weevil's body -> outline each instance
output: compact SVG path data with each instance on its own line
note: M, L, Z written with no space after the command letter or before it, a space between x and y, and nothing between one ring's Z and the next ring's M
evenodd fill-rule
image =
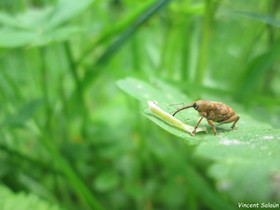
M212 126L213 127L214 135L216 135L216 129L214 123L214 122L223 123L229 123L233 122L233 124L231 127L233 130L235 127L235 125L239 119L239 115L236 115L233 109L227 105L223 103L219 102L215 102L207 100L199 100L189 105L183 107L177 110L173 115L173 116L180 111L184 110L185 109L193 107L195 109L196 109L201 117L194 129L193 134L195 134L198 126L203 118L207 118L208 124Z

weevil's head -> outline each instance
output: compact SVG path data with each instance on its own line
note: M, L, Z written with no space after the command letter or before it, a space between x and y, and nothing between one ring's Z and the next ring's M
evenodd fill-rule
M203 111L207 111L210 106L211 101L207 100L199 100L193 103L193 108L199 112Z

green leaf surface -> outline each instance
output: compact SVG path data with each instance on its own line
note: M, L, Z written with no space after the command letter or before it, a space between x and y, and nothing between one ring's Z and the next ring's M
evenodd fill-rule
M193 137L189 135L185 136L187 133L180 131L175 133L174 127L170 125L165 121L159 118L155 114L151 114L147 109L147 100L157 101L160 107L167 112L171 114L179 107L183 106L183 104L177 106L173 106L174 104L183 103L188 104L194 102L179 91L173 87L161 81L154 79L152 85L147 83L143 81L132 78L127 78L117 82L117 85L124 91L135 98L139 100L142 105L144 111L144 115L169 132L177 136L182 137L189 142L197 142L204 138L207 138L212 135L212 128L207 124L206 120L203 120L200 127L208 127L209 133L208 135L197 135ZM239 130L232 130L229 124L219 125L217 126L217 130L220 135L245 131L245 132L265 129L269 129L272 127L269 125L261 122L255 121L249 116L245 114L241 114L241 120L237 124ZM176 117L184 123L193 126L196 124L200 117L197 112L193 109L188 109L177 114Z
M133 78L125 78L127 79L119 80L116 84L124 91L138 100L146 105L147 100L155 100L160 103L169 103L170 105L176 103L180 103L189 100L185 95L177 90L171 86L159 80L153 80L151 85L143 81Z
M17 209L24 210L29 210L33 209L42 210L59 210L62 209L55 205L53 205L41 199L37 196L32 194L18 193L14 193L4 186L0 186L0 209L3 210L13 210Z
M275 129L265 123L256 121L245 113L236 105L235 110L241 117L237 124L238 130L232 130L229 125L217 125L218 136L213 136L211 129L204 120L201 126L206 126L211 132L198 134L193 137L187 133L172 126L163 119L161 119L144 111L145 116L170 133L184 139L189 143L197 143L197 148L195 154L196 158L211 160L212 164L209 168L209 175L215 180L217 188L221 191L226 192L234 202L275 202L280 200L280 186L279 182L280 170L280 129ZM154 81L152 85L136 79L128 78L117 82L118 86L127 93L137 99L144 105L147 100L157 100L164 105L161 107L168 112L173 109L174 112L174 107L167 105L176 102L185 102L189 103L192 101L172 87L159 81ZM178 117L182 121L192 125L199 119L197 112L192 109L188 109L185 113L179 112Z
M190 132L194 129L188 131L184 131L176 126L172 125L168 120L161 119L163 118L158 115L151 112L148 108L147 101L156 101L159 107L166 112L170 114L176 110L176 107L170 105L180 102L190 101L188 98L178 91L171 86L164 83L162 81L156 80L153 81L153 85L148 84L140 80L132 78L126 78L126 79L118 81L117 84L120 88L130 95L139 100L143 107L143 112L142 110L143 115L165 130L179 137L187 139L191 142L195 139L189 138ZM189 116L192 118L189 122L192 122L194 126L198 119L198 117L194 117L194 109L189 111L193 114ZM182 121L189 126L191 126L190 123L186 123L183 119Z
M163 104L161 105L163 108L159 107L158 102L154 101L148 101L148 111L145 111L144 114L147 114L149 119L161 127L167 130L172 129L170 125L177 129L172 130L173 134L178 135L181 137L187 132L191 135L193 136L194 127L189 125L185 124L173 116L169 113L163 110L165 107L166 111L168 109L167 104ZM207 132L207 128L198 128L197 127L196 132L197 133L202 131ZM186 131L184 132L181 131Z
M219 135L216 137L209 137L207 141L200 144L197 149L196 156L211 159L214 163L210 168L209 173L216 181L218 189L229 194L235 201L266 202L280 201L280 192L279 183L273 178L280 175L280 129L264 129L262 130L257 130L233 132L228 134Z

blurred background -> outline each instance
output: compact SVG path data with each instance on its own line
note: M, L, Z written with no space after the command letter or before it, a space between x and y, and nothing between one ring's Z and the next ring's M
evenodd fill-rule
M162 130L141 115L141 109L138 103L123 93L116 85L116 81L128 77L135 77L148 82L156 78L164 81L181 90L195 100L203 96L215 99L234 101L254 118L279 128L280 118L280 64L279 15L280 1L276 0L195 0L147 0L143 1L123 0L1 0L0 7L0 187L10 192L4 195L13 202L12 196L19 192L34 196L50 204L46 209L173 209L217 209L232 202L230 196L219 193L206 173L207 163L192 157L195 146L188 146L182 141ZM199 177L198 185L192 184L192 177ZM219 199L211 199L216 193L220 195Z

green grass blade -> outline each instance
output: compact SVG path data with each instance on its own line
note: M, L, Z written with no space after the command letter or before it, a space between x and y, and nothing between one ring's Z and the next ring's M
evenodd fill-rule
M97 65L102 64L109 60L114 54L129 38L131 36L136 32L138 28L148 20L156 13L171 1L169 0L160 0L158 1L157 1L137 18L134 23L129 26L121 35L117 40L110 45L107 49L100 57L97 61L96 63Z
M242 16L251 18L255 20L261 21L262 22L276 27L280 27L280 20L275 18L275 17L270 16L256 13L252 12L240 11L231 11L232 14L236 14Z
M99 65L106 63L119 49L129 38L131 36L147 21L161 9L165 6L171 1L169 0L159 0L149 7L142 13L138 16L136 20L121 34L119 38L108 47L105 51L97 60L87 71L84 77L83 83L84 87L86 87L91 83L92 79L97 77L97 75L100 71Z
M253 91L262 88L261 85L263 84L259 81L262 81L264 77L265 79L265 75L269 74L272 70L272 66L279 60L280 46L280 41L278 41L269 51L264 53L257 57L252 60L247 67L244 73L241 77L240 79L240 83L238 83L238 85L236 93L236 97L242 100L247 100L247 97L250 96Z

